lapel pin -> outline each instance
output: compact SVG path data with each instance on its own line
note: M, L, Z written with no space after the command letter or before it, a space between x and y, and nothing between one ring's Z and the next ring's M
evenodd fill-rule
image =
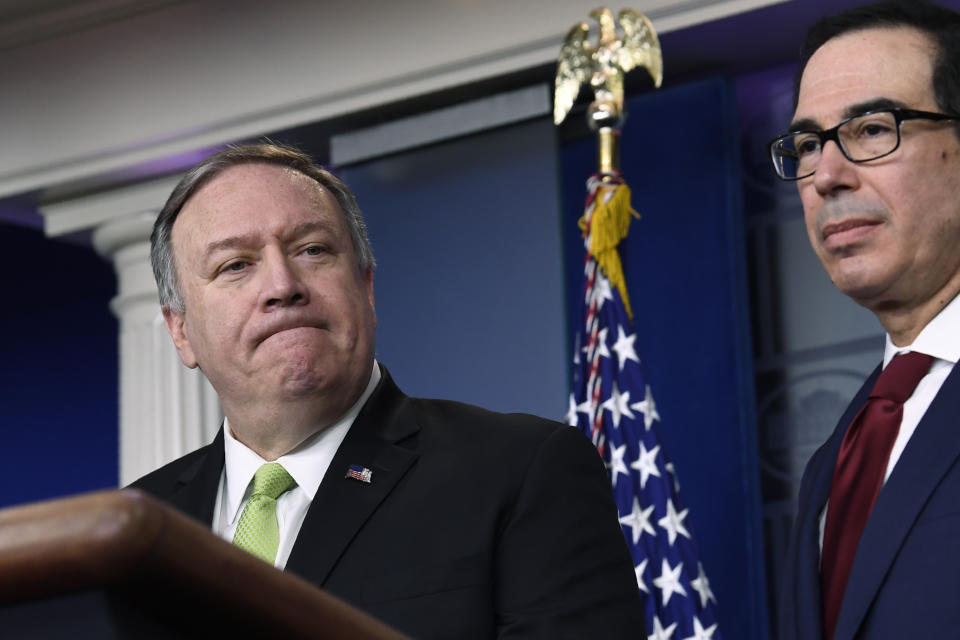
M351 478L365 483L370 484L372 479L372 471L369 469L360 465L351 464L348 469L345 478Z

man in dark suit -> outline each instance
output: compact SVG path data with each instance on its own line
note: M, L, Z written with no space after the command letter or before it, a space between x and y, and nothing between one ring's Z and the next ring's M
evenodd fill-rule
M565 637L642 637L644 628L639 593L602 462L588 440L578 430L532 416L498 414L454 402L408 398L374 359L375 325L372 255L363 220L351 193L338 179L295 150L269 145L230 148L203 161L184 176L158 217L151 240L151 256L167 327L185 366L201 368L219 394L226 418L214 442L133 483L212 527L215 532L281 568L288 569L416 638Z
M888 334L883 361L858 393L830 439L812 456L801 482L798 517L788 555L779 607L780 640L931 638L960 638L960 379L960 181L960 14L914 0L858 8L822 20L810 30L805 44L791 131L771 143L771 156L780 178L796 180L812 247L837 288L874 313Z

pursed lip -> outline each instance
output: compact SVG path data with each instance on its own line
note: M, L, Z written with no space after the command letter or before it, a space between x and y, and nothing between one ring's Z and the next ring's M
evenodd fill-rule
M326 328L324 323L311 319L299 317L292 317L275 320L268 323L257 331L254 337L254 344L258 346L267 339L279 333L286 331L304 328L322 330Z
M882 220L871 218L851 218L825 225L821 231L821 237L825 247L835 247L845 245L859 240L871 232L873 228L882 224Z

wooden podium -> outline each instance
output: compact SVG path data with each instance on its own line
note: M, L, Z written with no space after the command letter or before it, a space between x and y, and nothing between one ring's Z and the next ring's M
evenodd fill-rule
M350 638L389 639L403 638L401 634L292 574L284 573L226 542L196 522L138 491L118 489L0 510L0 638L218 638L230 634L237 638Z

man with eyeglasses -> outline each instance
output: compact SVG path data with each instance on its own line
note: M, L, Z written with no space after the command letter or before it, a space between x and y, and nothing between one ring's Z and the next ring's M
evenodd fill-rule
M770 143L770 155L779 178L796 182L810 241L835 287L874 313L888 334L883 360L858 393L829 440L812 456L801 483L798 516L785 566L778 616L780 640L827 640L960 637L960 368L955 366L960 354L960 49L960 14L924 2L912 1L857 8L820 21L809 31L803 50L794 119L787 133Z

